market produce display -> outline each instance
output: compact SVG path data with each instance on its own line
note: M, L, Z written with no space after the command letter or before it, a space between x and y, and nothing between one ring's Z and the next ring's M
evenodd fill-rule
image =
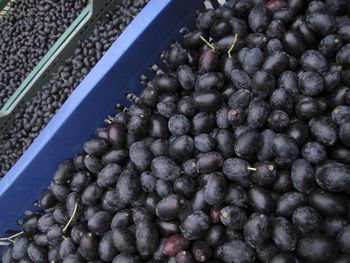
M79 15L83 9L87 6L88 0L78 0L74 1L58 0L50 0L40 1L29 0L25 1L16 1L10 2L10 10L2 17L0 17L0 108L5 104L8 99L16 90L31 71L38 63L56 41Z
M62 105L68 97L103 55L134 17L149 0L138 0L136 1L124 0L110 12L106 13L105 17L96 24L92 34L88 38L84 39L79 43L79 47L74 51L74 55L65 61L65 64L60 67L58 71L37 93L32 99L28 101L20 108L15 116L13 123L6 132L0 135L0 179L5 175L39 134L40 132L51 119L55 113Z
M186 263L194 262L241 263L259 262L268 263L341 263L350 262L350 68L350 4L348 0L305 1L301 0L232 0L217 8L197 11L194 30L181 28L182 40L174 43L160 55L167 69L154 65L149 68L155 75L150 79L142 75L140 80L144 87L140 94L127 93L126 97L132 104L128 107L117 103L117 115L107 117L105 126L96 130L95 136L84 143L84 151L59 165L49 186L39 201L41 211L27 213L19 232L11 237L0 239L6 245L2 258L3 262L79 262L110 262L114 263L163 262Z

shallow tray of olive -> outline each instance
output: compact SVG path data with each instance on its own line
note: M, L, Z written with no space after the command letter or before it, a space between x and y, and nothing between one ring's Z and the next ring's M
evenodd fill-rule
M45 141L41 151L26 163L26 171L35 177L26 177L27 188L34 184L31 180L39 178L46 181L36 202L42 211L26 212L26 217L19 222L20 229L0 239L6 247L2 261L27 260L37 262L216 262L221 263L277 262L310 263L350 262L349 196L350 192L350 96L349 85L350 43L348 0L334 0L307 2L300 0L274 0L264 1L232 0L222 1L213 9L210 2L205 2L207 9L195 11L201 4L189 7L186 1L152 1L113 47L82 84L87 90L78 89L71 98L80 99L78 106L74 100L53 122L65 117L53 134L54 143ZM9 194L17 190L15 181L10 187ZM102 114L112 114L102 123ZM116 104L114 113L109 105ZM48 168L43 163L57 166Z

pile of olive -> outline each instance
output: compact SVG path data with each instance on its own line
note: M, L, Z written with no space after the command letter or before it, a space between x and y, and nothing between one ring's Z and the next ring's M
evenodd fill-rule
M34 140L73 91L79 84L122 32L148 1L149 0L138 0L136 1L124 0L107 13L97 22L91 35L80 41L78 48L74 51L74 55L68 59L37 93L34 97L19 108L14 120L6 132L0 135L0 180L22 155L25 150L29 147Z
M118 104L116 116L106 118L107 126L96 130L96 135L84 144L84 151L73 158L62 162L55 173L52 181L39 202L43 210L39 213L28 213L14 242L6 247L2 262L111 262L115 263L136 262L170 262L179 263L204 262L247 263L251 262L274 263L350 263L350 96L350 5L348 0L305 1L301 0L232 0L214 10L210 9L197 12L195 29L191 31L185 28L180 30L183 38L161 54L168 70L163 70L154 65L149 68L155 73L152 79L140 76L144 87L139 96L129 93L125 96L133 103L128 108Z

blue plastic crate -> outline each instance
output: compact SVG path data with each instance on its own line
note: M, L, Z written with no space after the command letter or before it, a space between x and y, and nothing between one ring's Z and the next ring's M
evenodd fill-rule
M184 26L191 27L194 22L196 9L204 7L202 0L151 0L148 4L127 28L72 94L43 131L8 173L0 182L0 236L4 236L7 230L20 228L14 223L19 219L23 218L23 213L27 210L34 210L33 201L38 199L49 184L59 163L66 159L70 159L76 154L82 151L84 142L93 135L96 128L103 125L103 121L107 115L113 114L115 105L119 102L126 103L124 96L125 92L130 91L137 93L142 89L138 79L141 74L149 72L148 68L151 64L160 63L159 54L168 47L173 40L179 37L178 30Z

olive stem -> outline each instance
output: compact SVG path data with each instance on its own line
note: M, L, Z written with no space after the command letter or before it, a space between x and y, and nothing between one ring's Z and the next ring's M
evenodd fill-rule
M200 39L214 51L216 50L216 47L208 41L202 36L200 36Z
M11 236L7 237L0 238L0 240L9 241L13 242L13 240L12 239L21 235L25 232L22 231L20 232L15 234Z
M60 76L63 81L67 81L66 80L63 76L62 72L60 72Z
M253 167L247 167L247 170L254 171L258 170L257 169Z
M231 46L227 52L229 58L231 58L232 57L231 53L236 44L238 36L237 32L234 37L234 38L233 42Z
M76 203L74 207L72 215L67 223L63 229L62 231L64 234L73 220L77 211L78 205L78 203Z

